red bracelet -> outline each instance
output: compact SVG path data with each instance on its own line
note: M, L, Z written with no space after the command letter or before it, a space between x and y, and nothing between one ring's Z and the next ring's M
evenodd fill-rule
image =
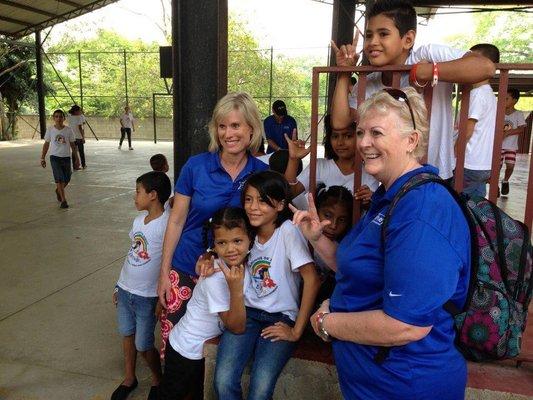
M416 78L416 74L417 68L419 64L414 64L411 69L409 77L411 82L416 86L420 88L423 88L427 86L428 82L427 82L423 85L419 84Z
M433 73L431 86L433 87L437 85L438 81L439 73L438 66L436 62L434 62L433 65Z

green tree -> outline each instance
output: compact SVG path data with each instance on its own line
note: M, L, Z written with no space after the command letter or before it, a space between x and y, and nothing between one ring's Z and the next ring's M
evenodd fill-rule
M502 63L528 63L533 62L533 47L531 35L531 26L533 26L533 17L528 13L515 13L499 11L497 12L479 13L473 16L475 27L474 34L458 34L449 36L448 40L453 47L462 48L469 48L478 43L491 43L497 46L500 50Z
M72 103L71 94L77 103L81 104L80 87L80 59L81 61L81 79L83 90L83 104L85 113L94 115L111 116L118 115L126 104L126 72L127 74L127 88L129 103L137 117L146 117L152 115L152 92L166 92L163 79L159 78L159 45L155 43L146 43L139 40L131 41L112 31L99 30L94 38L81 41L73 41L73 35L66 36L47 50L48 57L68 89L68 93L62 85L50 63L46 63L46 74L53 83L56 93L55 98L47 98L48 109L57 107L68 108ZM163 109L158 108L158 115L171 116L171 106L163 101Z
M21 42L12 44L10 43L4 43L0 44L0 91L1 95L0 108L0 140L9 140L15 138L17 133L16 124L16 116L24 101L35 101L35 92L36 88L35 77L35 56L33 44L30 42Z

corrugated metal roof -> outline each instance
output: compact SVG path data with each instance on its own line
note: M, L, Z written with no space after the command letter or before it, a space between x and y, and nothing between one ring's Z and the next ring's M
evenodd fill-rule
M0 34L13 38L20 38L34 32L82 15L88 13L119 0L9 0L0 0Z

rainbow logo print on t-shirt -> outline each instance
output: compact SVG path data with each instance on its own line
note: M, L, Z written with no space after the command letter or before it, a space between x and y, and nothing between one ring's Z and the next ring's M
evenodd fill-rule
M271 259L267 257L261 257L251 262L251 268L252 284L256 292L258 297L263 297L268 295L273 292L277 289L277 285L271 277L269 271L271 264Z
M137 232L133 235L132 244L130 250L128 254L129 263L133 266L141 266L145 264L150 261L150 256L148 253L148 243L146 238L142 232Z

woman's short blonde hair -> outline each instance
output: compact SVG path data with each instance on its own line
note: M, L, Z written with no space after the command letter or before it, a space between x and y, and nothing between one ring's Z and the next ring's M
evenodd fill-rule
M238 110L246 122L252 129L252 137L248 149L252 153L257 151L264 135L264 130L259 110L255 102L249 94L245 92L233 92L227 94L218 101L213 111L212 117L208 125L210 138L209 151L214 152L218 151L222 148L218 138L217 129L219 122L233 111Z
M397 114L401 122L399 128L400 133L407 135L415 131L419 134L419 140L417 146L413 152L413 156L420 160L426 154L427 149L429 126L427 116L427 109L423 98L412 86L400 89L406 94L413 113L416 129L413 129L413 121L407 103L395 99L385 91L379 91L362 103L358 110L359 120L363 120L368 113L377 113L381 115L388 115L393 109Z

